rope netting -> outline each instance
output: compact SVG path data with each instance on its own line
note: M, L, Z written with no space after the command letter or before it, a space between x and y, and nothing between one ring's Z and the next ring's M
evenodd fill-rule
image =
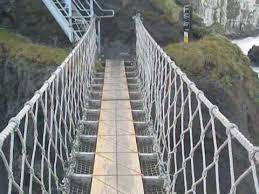
M69 188L67 178L70 172L70 163L73 162L73 145L76 139L78 126L82 116L82 112L86 105L91 91L90 86L92 81L97 48L96 41L96 36L95 21L93 18L90 23L87 31L78 44L65 60L44 84L35 94L31 100L26 103L23 108L15 117L10 120L8 125L0 134L0 168L1 172L0 176L1 184L0 192L9 194L14 193L26 194L39 193L59 193L61 190Z
M144 26L139 16L135 16L137 42L136 40L136 53L139 82L142 93L146 115L146 120L149 124L150 131L154 138L154 150L158 156L158 164L160 171L160 175L164 180L164 187L168 193L233 193L248 193L246 194L259 193L258 178L258 148L253 145L242 135L237 126L231 123L219 110L217 106L213 105L195 85L167 55L151 36Z

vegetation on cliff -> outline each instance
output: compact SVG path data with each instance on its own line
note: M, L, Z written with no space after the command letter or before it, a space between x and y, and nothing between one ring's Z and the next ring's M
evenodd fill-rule
M4 28L0 28L0 98L0 132L6 124L8 120L17 113L17 112L23 105L43 83L56 68L65 58L68 52L67 50L33 43L28 39L18 34L11 32Z
M151 2L154 6L158 8L162 11L163 11L168 20L172 22L173 23L178 22L180 13L182 10L181 6L178 5L175 0L151 0Z
M245 90L252 99L257 99L257 94L259 90L258 85L258 79L256 74L251 70L250 66L250 62L248 58L242 52L238 47L222 36L218 35L209 35L198 41L194 41L189 44L180 43L176 43L168 45L165 50L188 75L197 79L207 77L209 81L213 81L218 83L226 89L230 89L235 84L240 82L237 81L242 81Z
M21 36L14 33L10 32L6 29L0 28L0 57L4 55L8 54L9 57L20 58L24 58L34 63L49 64L60 64L64 59L68 53L69 52L64 49L51 47L32 43L27 39Z

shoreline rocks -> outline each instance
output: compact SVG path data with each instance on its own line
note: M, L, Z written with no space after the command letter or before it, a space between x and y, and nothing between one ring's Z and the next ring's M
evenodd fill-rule
M259 67L259 46L255 46L255 45L249 50L248 55L249 59L250 59L252 64L251 65L255 67Z

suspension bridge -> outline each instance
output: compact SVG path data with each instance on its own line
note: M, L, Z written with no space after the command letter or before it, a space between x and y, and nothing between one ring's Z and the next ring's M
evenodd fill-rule
M0 188L0 193L8 194L17 193L21 194L48 193L82 194L86 193L99 194L111 193L139 194L143 193L152 194L168 193L172 194L191 193L199 194L204 193L245 193L248 187L250 192L259 194L258 175L259 148L250 143L248 139L241 133L236 125L232 123L221 113L219 109L208 100L205 95L167 55L151 36L145 27L139 15L134 17L136 33L136 47L135 60L128 61L121 59L106 59L104 63L105 71L96 71L97 56L100 52L100 18L114 16L114 11L102 9L96 1L72 1L69 6L58 0L42 0L46 5L66 34L71 42L77 42L76 46L64 61L21 110L0 133L0 165L1 173L5 178L4 182L5 188ZM94 13L95 7L105 14L99 16Z

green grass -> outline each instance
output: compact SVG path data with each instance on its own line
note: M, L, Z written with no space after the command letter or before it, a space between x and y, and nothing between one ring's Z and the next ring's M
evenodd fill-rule
M68 54L68 51L64 49L58 48L53 48L53 47L36 44L33 43L21 36L14 33L10 32L6 29L0 28L0 57L7 54L8 56L18 58L24 58L36 63L47 64L60 64L65 58Z
M178 5L175 0L150 0L153 5L159 9L163 11L164 15L165 14L169 21L171 21L173 23L177 22L179 20L179 16L182 9L181 6Z
M211 34L215 34L224 35L225 33L224 27L218 23L216 23L209 27L202 26L200 22L199 23L199 19L196 15L193 20L192 31L191 29L192 38L195 40L203 38Z
M97 60L96 61L95 66L95 70L98 72L102 72L106 69L105 68L100 59L99 59Z
M196 77L201 79L205 77L211 80L219 83L225 88L229 89L233 84L242 82L250 97L255 98L258 93L258 79L256 74L251 70L250 66L250 62L248 58L243 54L239 48L221 35L209 35L198 41L191 42L190 44L178 43L171 44L166 47L165 50L186 73L190 76Z

